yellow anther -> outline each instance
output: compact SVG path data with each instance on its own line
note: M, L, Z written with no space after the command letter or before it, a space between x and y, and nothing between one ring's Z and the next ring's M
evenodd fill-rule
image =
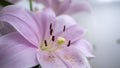
M62 44L67 41L66 40L66 39L62 37L58 37L57 42L60 46Z

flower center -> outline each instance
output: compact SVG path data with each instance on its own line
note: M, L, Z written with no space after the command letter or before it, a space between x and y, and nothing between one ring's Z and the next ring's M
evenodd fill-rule
M53 33L52 24L50 24L50 36L49 41L45 40L44 40L40 46L40 49L44 51L52 52L57 50L61 48L61 45L65 43L66 41L66 39L64 37L60 36L59 36L56 40L54 35L53 37ZM69 39L68 45L66 46L70 46L71 41ZM66 28L66 27L64 25L63 30L64 33Z

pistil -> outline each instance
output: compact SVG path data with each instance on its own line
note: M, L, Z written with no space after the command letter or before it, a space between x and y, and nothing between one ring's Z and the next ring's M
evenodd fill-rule
M64 43L65 42L66 42L65 38L61 37L58 37L57 42L58 45L60 45Z

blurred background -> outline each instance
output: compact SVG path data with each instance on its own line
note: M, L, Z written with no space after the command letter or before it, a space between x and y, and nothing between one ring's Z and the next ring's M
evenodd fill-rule
M85 13L81 14L80 18L78 17L76 17L80 24L86 28L87 28L88 31L86 35L85 34L85 38L91 42L94 48L94 53L96 57L95 58L90 60L90 61L92 68L120 68L120 0L87 0L92 6L92 12L91 14L87 14Z
M90 43L93 45L94 50L93 52L96 57L92 59L90 59L90 63L92 67L93 68L120 68L120 0L86 0L90 3L92 10L92 12L90 13L80 13L76 15L73 16L81 26L85 27L87 30L87 32L85 36L83 37L87 40L91 42ZM20 2L16 4L21 5L24 7L28 8L28 4L23 5L23 3L27 3L25 2ZM38 5L33 5L36 6L38 7ZM80 1L82 0L78 0L76 1Z

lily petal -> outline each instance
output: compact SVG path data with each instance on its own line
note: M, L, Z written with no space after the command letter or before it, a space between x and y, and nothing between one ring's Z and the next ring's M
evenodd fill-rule
M91 8L89 4L88 3L84 1L76 2L72 0L71 4L68 9L68 10L63 13L67 14L71 14L69 15L74 14L80 12L85 12L83 11L90 12L91 12Z
M34 17L39 24L39 25L41 28L42 36L43 38L41 39L45 38L43 39L48 39L48 36L50 36L50 24L53 24L55 22L55 18L56 16L53 10L49 8L45 8L47 9L43 9L40 14L38 11L38 13L36 12L34 16L36 17Z
M69 67L67 68L90 68L90 66L86 58L82 53L80 54L81 53L75 50L77 49L72 49L72 50L68 48L64 48L66 49L63 49L59 51L56 52L56 54L60 57L58 58L62 58L60 59L65 62Z
M76 49L76 51L81 52L84 56L89 57L95 57L93 54L93 48L91 44L87 41L83 39L81 39L71 44L69 48L72 48L70 50Z
M35 45L38 45L40 35L38 27L39 27L32 17L30 12L29 12L23 8L19 7L15 5L14 6L12 5L13 6L8 6L3 9L0 14L0 20L3 21L8 22L10 24L22 35L30 42Z
M69 68L66 66L67 65L63 63L54 53L42 52L38 52L37 57L39 61L39 62L43 68Z
M67 44L70 39L71 44L72 43L82 38L83 34L84 36L85 29L77 25L74 25L72 26L65 30L67 31L63 32L61 36L65 38L67 40Z
M93 48L91 44L87 41L83 39L80 39L82 40L78 40L75 44L76 44L76 49L80 50L86 57L95 57L93 54Z
M85 29L84 28L77 25L75 20L69 16L67 15L62 15L57 18L57 22L55 23L54 32L55 36L59 37L58 36L64 37L67 41L68 43L69 39L72 43L73 42L81 38L85 31ZM63 31L64 27L65 25L65 31Z
M38 3L40 3L40 2L44 5L46 6L44 7L50 7L55 11L56 15L67 14L72 15L70 14L75 14L81 12L85 12L83 11L87 12L91 12L91 8L89 4L90 3L88 3L85 1L78 1L80 2L73 0L34 0Z
M59 4L58 8L60 9L57 9L59 10L53 9L56 10L56 14L59 15L63 13L70 7L71 1L72 0L63 0L65 1L60 0L62 1L58 0L60 4ZM55 6L57 6L56 4ZM53 3L54 3L54 2L53 1Z
M55 28L54 26L54 31L53 31L55 35L60 33L61 32L62 34L64 27L64 25L66 29L70 27L71 26L76 24L76 21L71 17L67 15L61 15L56 18Z
M17 32L15 33L11 33L7 35L2 36L0 39L0 67L3 68L26 68L34 66L38 64L38 62L36 56L36 49L34 45L32 45L18 33Z

